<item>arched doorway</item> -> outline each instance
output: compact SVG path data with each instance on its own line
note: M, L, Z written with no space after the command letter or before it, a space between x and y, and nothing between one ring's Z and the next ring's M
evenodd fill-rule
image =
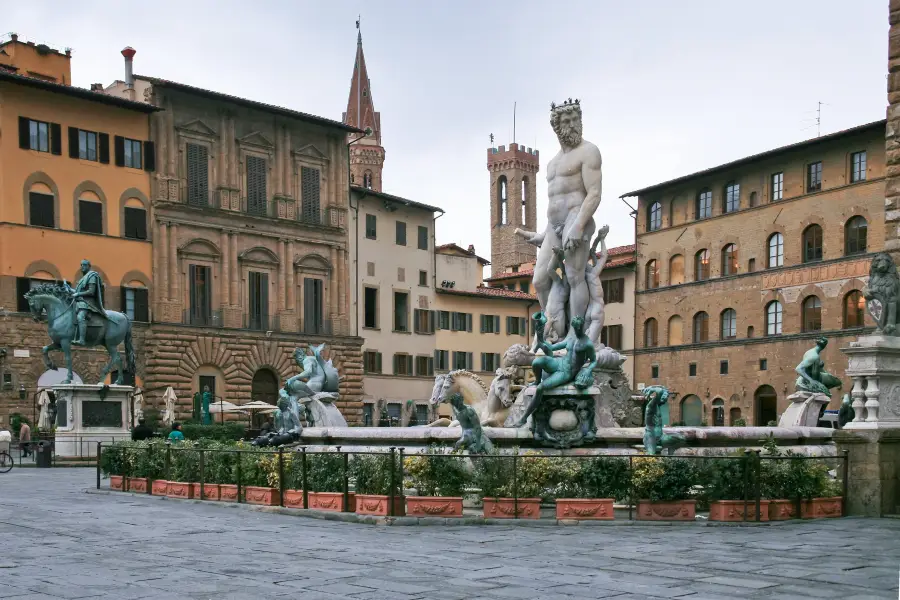
M754 409L755 414L754 425L759 426L766 426L769 422L777 420L777 394L774 388L769 385L762 385L756 391L754 395Z
M724 426L725 414L724 399L718 398L712 401L712 425L717 427Z
M258 370L254 375L251 385L251 401L261 401L273 405L277 404L278 392L278 380L276 375L269 369L264 368ZM261 422L269 416L254 411L256 418ZM254 428L259 424L253 423Z
M700 426L702 422L703 407L702 402L698 396L694 395L688 395L681 401L681 422L686 426Z
M736 426L737 421L738 421L742 418L741 409L738 407L732 407L729 412L729 426Z

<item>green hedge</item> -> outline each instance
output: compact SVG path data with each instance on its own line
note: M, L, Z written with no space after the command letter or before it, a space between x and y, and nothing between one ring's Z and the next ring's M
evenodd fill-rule
M231 423L204 425L195 423L184 423L181 428L186 440L198 440L205 439L214 440L222 442L243 440L247 433L247 426L239 423Z

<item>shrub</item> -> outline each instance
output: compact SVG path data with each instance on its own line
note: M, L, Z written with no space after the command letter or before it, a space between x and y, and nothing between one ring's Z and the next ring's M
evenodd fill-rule
M355 492L362 494L391 495L391 454L377 454L375 455L355 455L350 463L351 473L355 480ZM394 495L399 493L398 481L394 482Z
M243 440L246 435L247 429L244 424L229 422L231 423L203 425L195 423L184 423L181 427L186 440L194 440L207 439L223 442Z
M240 471L240 483L244 486L252 486L269 487L268 472L265 465L264 460L266 456L270 451L259 449L243 444L238 444L237 448L243 451L237 454L237 458L235 461L235 482L238 481L237 474L238 468Z
M122 445L128 448L125 457L129 476L139 478L162 479L165 474L165 444L160 441L140 441L138 442L127 442Z
M12 433L14 436L18 436L22 423L27 423L31 426L31 423L29 419L20 413L14 412L9 415L10 423L12 429Z
M750 470L747 476L747 498L754 498L755 470L752 460L736 456L732 458L712 458L704 461L700 468L699 479L703 486L703 499L708 501L731 500L741 500L745 499L744 474L745 468Z
M122 443L118 443L110 446L103 447L101 451L100 462L100 469L104 478L114 475L118 476L124 474L125 466L125 460L126 444Z
M734 421L733 426L736 427L745 427L747 426L747 422L745 418L739 418Z
M599 456L591 458L577 460L574 476L570 480L568 486L563 482L562 489L572 494L565 497L578 498L600 498L625 499L628 495L630 480L629 464L627 459L612 457Z
M689 499L691 489L695 483L697 470L690 459L674 458L663 458L644 456L634 459L633 485L636 499L655 501L673 501Z
M343 463L343 454L332 452L307 452L307 481L310 491L325 492L342 492L344 488ZM299 469L294 470L299 474Z
M178 448L173 447L170 454L170 480L180 482L200 482L199 454L193 446L188 444L179 444Z
M427 450L428 454L408 457L404 462L404 467L407 477L408 485L415 488L420 496L433 496L456 497L462 495L470 478L461 455L445 454L442 447L430 446Z

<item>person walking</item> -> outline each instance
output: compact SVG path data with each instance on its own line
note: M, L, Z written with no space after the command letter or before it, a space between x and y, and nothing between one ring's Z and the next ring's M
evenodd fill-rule
M147 425L145 418L141 418L138 420L138 424L132 431L132 441L138 441L152 438L154 433L152 428Z
M28 457L31 453L31 429L28 423L23 420L19 432L19 443L23 458Z
M175 442L184 441L184 436L181 430L181 423L175 422L172 426L172 430L168 436L168 440L171 442Z

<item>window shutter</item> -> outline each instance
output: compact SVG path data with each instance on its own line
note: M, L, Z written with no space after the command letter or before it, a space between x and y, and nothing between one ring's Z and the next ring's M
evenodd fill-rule
M69 157L75 159L79 158L79 130L73 127L69 127L68 130Z
M143 151L144 169L149 172L155 171L155 146L153 141L143 141Z
M485 333L486 329L486 315L480 315L480 333Z
M109 149L109 135L106 133L98 133L98 154L99 162L105 164L109 164L110 160Z
M320 223L320 173L319 169L302 166L301 171L301 220L310 223Z
M266 166L266 159L255 156L247 156L247 212L251 214L267 216Z
M17 312L30 312L28 301L23 297L30 289L30 279L23 277L16 277L16 284Z
M468 332L472 332L472 314L468 313L465 314L466 327L466 331Z
M206 206L209 200L208 185L209 185L208 170L208 149L204 146L196 144L186 144L187 156L187 172L188 204L199 206Z
M494 333L499 335L500 331L500 317L501 316L498 315L494 316Z
M396 375L398 374L398 363L399 355L395 354L393 356L393 374Z
M145 322L149 322L149 290L140 288L133 290L134 298L134 321Z
M114 136L114 155L115 165L120 167L124 167L125 163L124 156L125 153L124 148L124 138L121 136Z
M407 367L406 372L407 375L412 375L413 373L413 356L411 355L407 355L406 358Z
M467 352L466 355L466 359L467 364L466 368L469 370L473 370L474 365L473 364L473 353L471 352Z
M382 353L378 352L376 354L376 372L381 374L382 370Z
M54 123L50 123L50 143L51 153L55 155L61 155L61 128L60 124Z
M428 315L429 329L429 333L435 333L435 327L436 315L434 310L430 310Z
M123 314L127 314L127 286L120 286L119 291L120 289L120 310Z
M30 121L28 118L20 116L19 119L19 147L22 149L30 149Z

